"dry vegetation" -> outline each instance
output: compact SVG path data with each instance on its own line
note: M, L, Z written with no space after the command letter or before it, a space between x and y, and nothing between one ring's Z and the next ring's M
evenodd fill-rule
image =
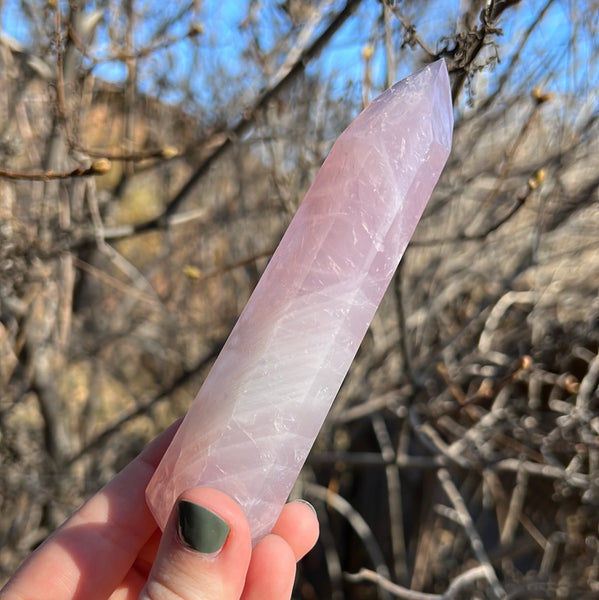
M362 52L363 81L348 83L343 103L327 81L303 67L319 52L326 53L336 28L367 17L372 33L368 46L387 53L388 81L398 78L393 65L417 65L441 54L449 63L457 115L453 152L440 183L299 480L296 492L316 504L323 530L319 544L300 566L295 594L297 599L599 598L599 203L599 142L593 66L582 79L573 69L582 68L577 43L596 61L597 43L596 3L586 1L578 13L567 2L465 1L446 38L431 36L425 24L439 18L442 2L354 2L287 2L264 13L252 2L240 34L247 43L248 72L264 76L253 88L241 78L230 83L246 91L242 105L228 100L217 108L172 104L140 93L137 78L147 60L176 44L167 27L142 49L131 44L132 19L123 5L82 19L75 5L59 14L50 2L27 14L38 29L37 45L25 48L4 35L0 39L0 497L0 583L66 517L188 406L331 144L358 107L351 101L377 91L372 50ZM122 86L94 78L94 34L104 25L114 34L110 53L127 68ZM535 55L534 40L550 36L551 11L571 18L570 61ZM273 50L260 47L260 20L276 13L281 33ZM198 52L214 40L195 26L183 36ZM495 54L507 68L493 71Z

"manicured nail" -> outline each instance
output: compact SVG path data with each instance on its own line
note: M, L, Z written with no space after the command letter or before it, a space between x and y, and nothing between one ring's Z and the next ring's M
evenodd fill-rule
M183 543L192 549L205 554L213 554L220 551L224 545L230 530L230 526L215 513L201 506L181 499L178 504L178 534Z
M317 512L313 505L309 502L307 500L301 499L296 499L295 502L299 502L304 504L308 506L317 517Z

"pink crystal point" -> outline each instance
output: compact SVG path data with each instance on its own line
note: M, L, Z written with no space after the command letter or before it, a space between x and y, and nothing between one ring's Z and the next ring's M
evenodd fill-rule
M223 490L239 502L249 520L254 543L270 531L293 485L443 169L450 151L453 122L451 96L446 65L441 59L388 89L365 109L335 143L210 372L147 489L148 504L162 529L175 501L183 491L198 484Z

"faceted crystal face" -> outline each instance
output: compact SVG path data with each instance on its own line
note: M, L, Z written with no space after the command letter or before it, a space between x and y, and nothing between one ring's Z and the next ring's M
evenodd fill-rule
M214 486L238 500L249 520L254 543L270 531L290 491L437 182L450 151L453 121L449 80L444 61L437 61L392 87L370 104L337 140L295 216L148 487L147 501L161 529L180 493L195 485Z

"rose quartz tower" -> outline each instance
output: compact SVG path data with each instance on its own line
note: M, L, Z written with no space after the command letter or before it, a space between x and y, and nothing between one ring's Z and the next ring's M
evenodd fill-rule
M163 529L174 503L183 491L198 484L220 489L236 499L248 516L254 543L270 531L294 483L442 171L450 151L453 122L451 95L445 62L437 61L385 91L356 118L335 143L204 383L148 487L147 500L158 523Z

